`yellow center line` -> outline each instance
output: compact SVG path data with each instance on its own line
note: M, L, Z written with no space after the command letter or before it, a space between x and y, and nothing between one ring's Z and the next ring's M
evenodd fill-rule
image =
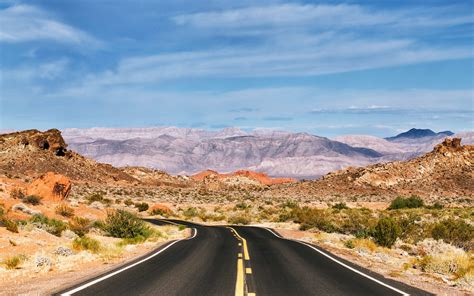
M246 268L246 274L252 274L252 269L250 268Z
M256 294L254 293L247 293L248 296L256 296Z
M242 239L243 244L244 254L244 259L246 260L250 260L249 251L248 253L247 243L245 239L239 235L237 231L234 228L230 227L229 227L237 236L241 241Z
M243 263L242 259L238 259L237 262L237 278L235 290L235 296L243 296L244 294L244 280L243 267Z
M241 258L242 258L242 253L238 253L238 257Z

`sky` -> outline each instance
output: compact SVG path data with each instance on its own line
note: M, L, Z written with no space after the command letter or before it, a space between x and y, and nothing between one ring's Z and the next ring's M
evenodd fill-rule
M366 134L378 136L390 136L414 127L459 132L474 129L474 1L316 1L181 1L121 1L117 0L39 1L0 1L0 128L4 129L173 126L212 129L239 127L245 130L272 129L304 132L331 137L346 134Z

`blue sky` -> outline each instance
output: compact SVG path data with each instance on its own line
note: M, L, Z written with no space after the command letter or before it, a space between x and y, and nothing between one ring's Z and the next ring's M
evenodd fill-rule
M0 1L0 128L10 129L88 127L130 127L168 125L213 129L235 126L245 129L269 128L308 132L325 136L348 134L367 134L389 136L413 127L458 131L473 130L474 74L474 2L470 1L261 1L92 1Z

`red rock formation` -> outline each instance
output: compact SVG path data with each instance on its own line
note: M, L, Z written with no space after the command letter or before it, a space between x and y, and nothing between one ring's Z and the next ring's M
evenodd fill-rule
M218 172L211 170L207 170L199 173L190 177L196 181L202 181L210 177L214 177L220 180L237 176L241 176L258 182L263 185L268 185L297 182L292 178L270 178L267 174L246 170L240 170L235 172L224 174L219 174Z
M28 185L26 190L28 195L36 195L40 197L45 201L60 202L66 199L70 192L71 188L71 184L70 179L62 175L57 174L49 172L38 178Z

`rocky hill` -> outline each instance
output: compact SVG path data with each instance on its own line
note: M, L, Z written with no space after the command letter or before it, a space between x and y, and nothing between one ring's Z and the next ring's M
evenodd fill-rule
M101 164L82 156L77 153L67 149L67 145L61 135L60 131L56 129L52 129L44 132L36 130L29 130L18 132L4 134L0 135L0 173L8 177L18 177L25 176L34 178L50 171L66 176L73 180L80 181L105 182L121 181L130 182L137 180L120 170L108 164Z
M406 161L398 161L336 171L328 174L318 181L308 181L273 189L269 194L282 195L327 196L341 196L346 199L357 198L363 199L372 196L388 200L398 195L417 195L430 200L439 200L446 197L455 202L465 202L472 203L474 198L474 146L468 145L461 146L461 138L447 138L430 152L422 156Z

